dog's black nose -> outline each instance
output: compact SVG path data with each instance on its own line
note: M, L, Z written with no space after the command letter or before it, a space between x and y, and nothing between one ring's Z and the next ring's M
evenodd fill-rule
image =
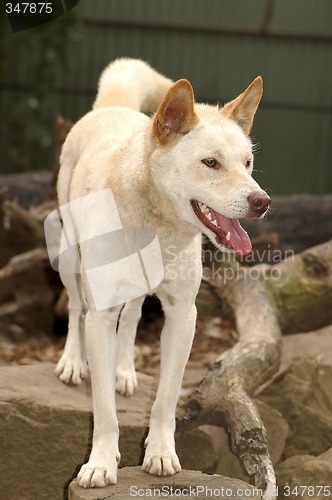
M249 217L253 217L251 218L257 217L264 214L268 208L271 203L271 199L270 198L265 192L261 191L261 192L257 191L250 194L247 199L248 199L249 205Z

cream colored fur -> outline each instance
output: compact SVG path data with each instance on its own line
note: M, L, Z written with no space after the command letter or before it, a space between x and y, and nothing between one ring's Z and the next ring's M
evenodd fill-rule
M248 133L262 93L262 83L258 77L241 96L222 108L194 103L191 85L184 79L174 84L140 60L120 59L108 66L102 74L93 110L86 115L73 127L63 147L58 184L59 205L96 191L111 188L124 226L147 226L156 229L162 252L165 278L154 291L161 301L166 317L161 336L161 373L157 396L152 408L143 469L152 474L170 475L181 469L174 445L175 410L184 370L191 349L196 317L195 298L201 281L201 233L205 234L217 245L214 234L196 216L190 204L191 199L200 200L228 218L245 218L250 212L248 196L262 190L252 178L252 148ZM102 311L94 310L84 272L81 279L75 275L61 275L69 296L69 326L66 347L56 370L62 381L78 383L87 373L86 349L92 383L94 415L93 447L88 463L82 466L78 476L80 485L86 487L115 484L120 457L118 447L118 425L115 411L114 386L124 395L131 396L137 384L133 358L134 339L144 297L128 302L122 312L118 335L115 330L121 306ZM222 167L218 170L209 169L200 160L212 157L218 159ZM154 112L159 107L156 115L151 118L142 113ZM89 306L86 314L84 303L86 297ZM246 168L246 161L251 161L250 168Z

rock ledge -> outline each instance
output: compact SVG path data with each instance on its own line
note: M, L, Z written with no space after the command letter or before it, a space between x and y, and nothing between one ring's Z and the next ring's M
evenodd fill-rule
M191 498L189 497L204 499L223 498L228 498L234 500L259 498L257 492L253 486L236 479L227 478L222 476L205 474L201 472L184 470L175 476L165 477L152 476L144 472L138 467L127 467L119 470L117 484L103 488L85 489L80 487L75 479L69 486L69 500L104 500L117 499L126 500L131 498L150 499L154 497L160 497L172 499Z

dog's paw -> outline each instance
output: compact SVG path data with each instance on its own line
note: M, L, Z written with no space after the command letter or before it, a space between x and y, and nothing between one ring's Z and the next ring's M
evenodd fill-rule
M117 460L114 460L114 463L110 463L103 465L91 462L83 465L80 470L77 477L79 481L79 485L84 488L103 487L113 484L117 484Z
M152 446L147 444L145 455L142 467L143 470L151 474L155 475L164 476L173 475L181 471L181 466L178 458L176 454L174 449L167 450L167 447L164 447L159 444L156 446Z
M122 395L129 397L133 395L137 386L137 378L136 373L134 367L125 369L118 367L116 371L116 390Z
M55 373L60 379L62 381L66 383L72 383L76 385L81 384L82 380L87 377L88 369L87 362L80 357L70 357L64 353L60 359L55 369Z

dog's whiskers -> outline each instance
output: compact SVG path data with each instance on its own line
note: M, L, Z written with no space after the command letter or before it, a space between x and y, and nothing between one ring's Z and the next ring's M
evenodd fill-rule
M259 153L261 150L261 143L256 143L252 145L252 150L253 154Z

